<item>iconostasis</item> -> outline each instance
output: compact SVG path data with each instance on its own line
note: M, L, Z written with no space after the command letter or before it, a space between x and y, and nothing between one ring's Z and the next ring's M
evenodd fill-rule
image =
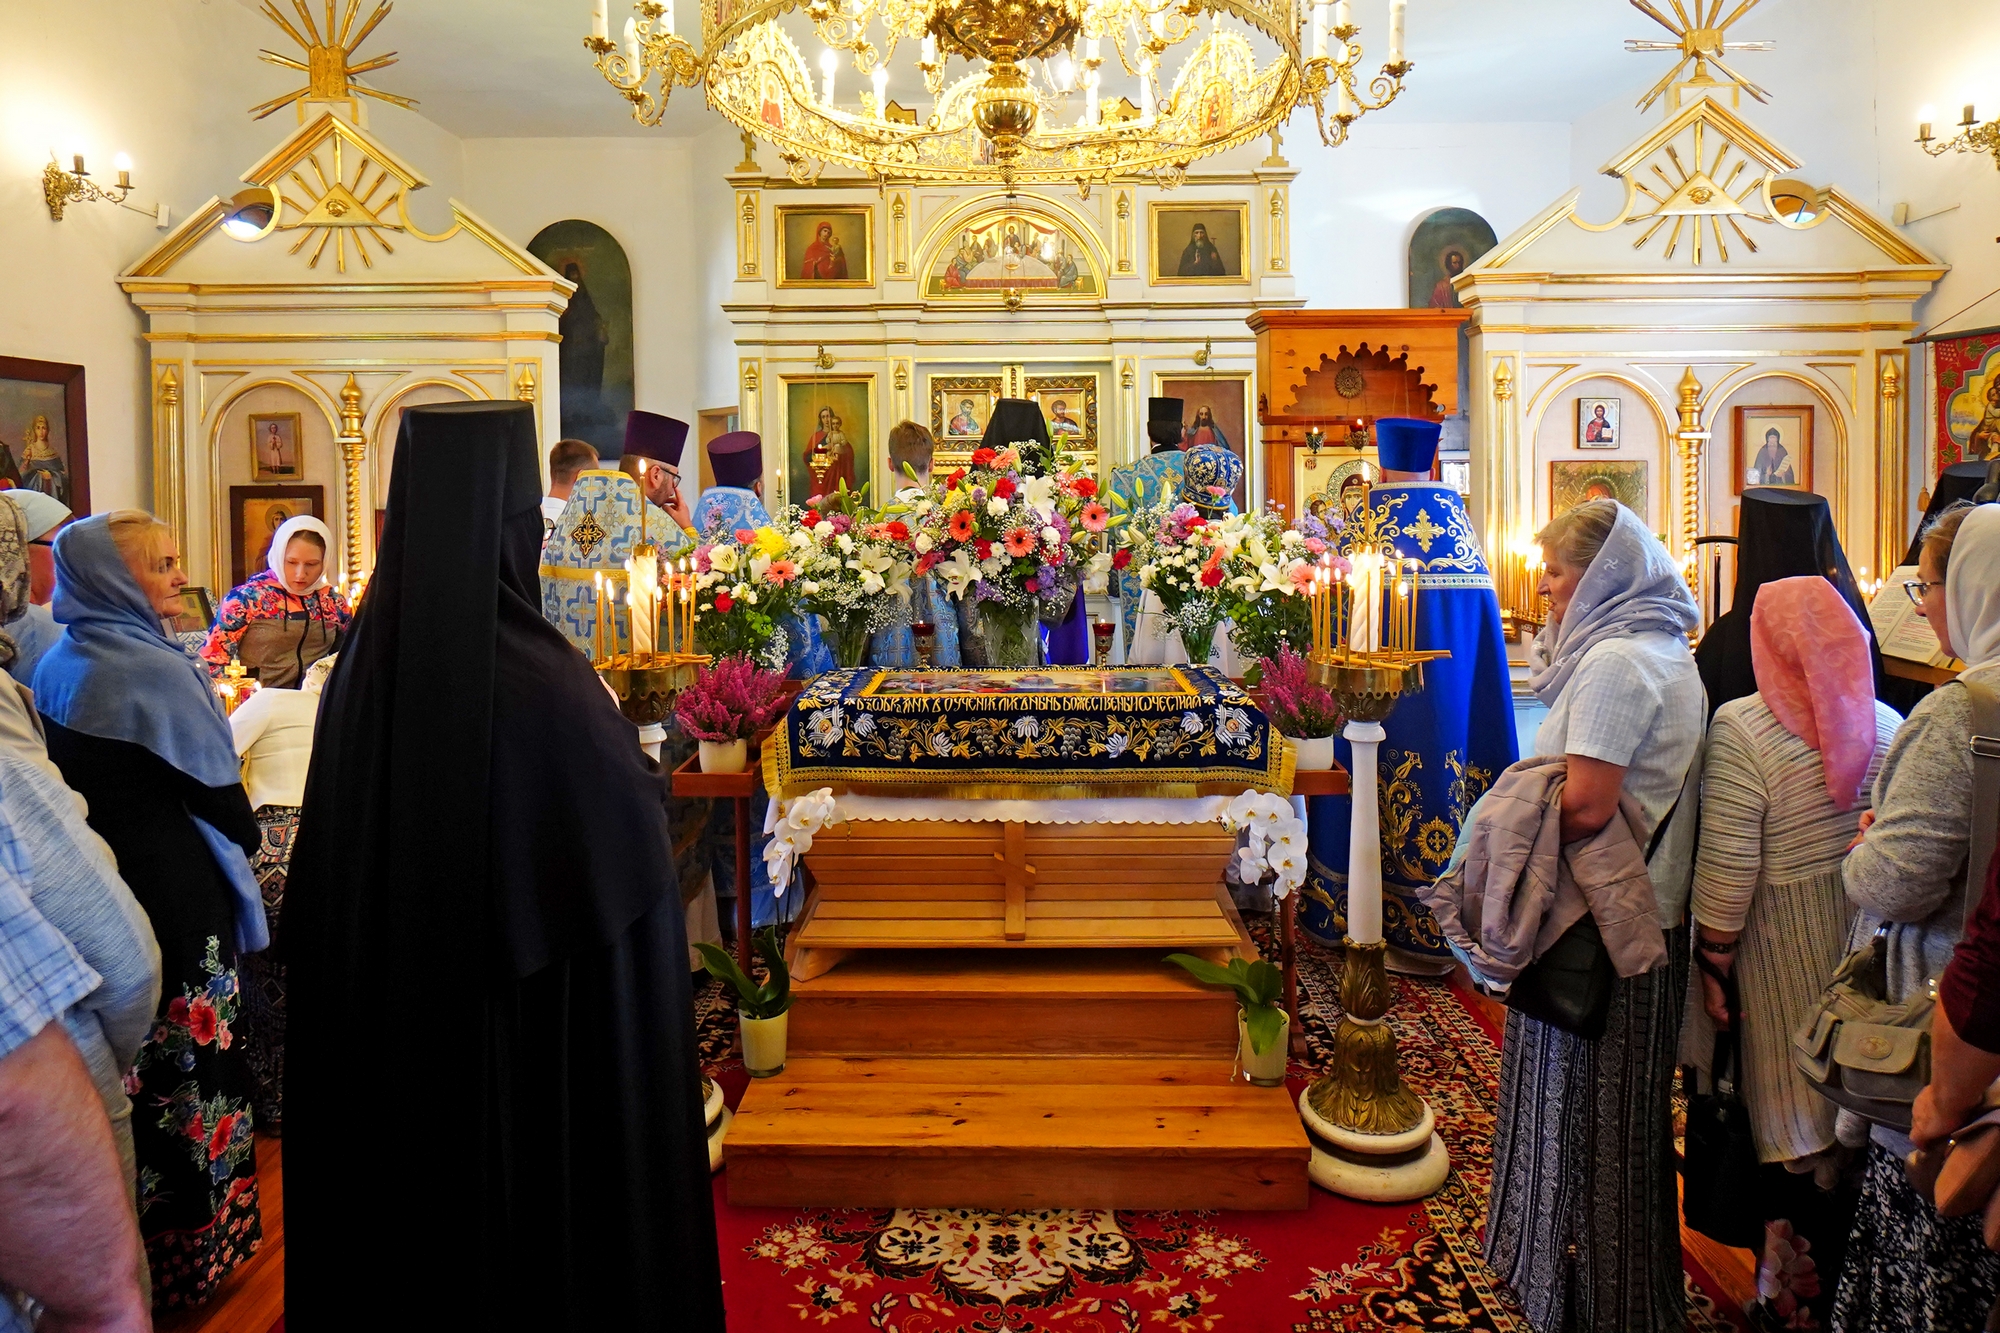
M970 455L1000 397L1029 397L1041 405L1056 440L1101 474L1141 454L1147 396L1183 397L1188 421L1241 454L1249 465L1245 499L1264 488L1254 437L1256 353L1248 317L1267 306L1295 304L1288 220L1293 169L1275 152L1250 170L1191 172L1175 190L1131 183L1080 189L925 186L767 175L750 156L731 175L737 218L734 289L728 307L738 347L739 424L765 437L766 494L795 501L842 480L885 488L888 431L906 418L930 426L947 464Z
M247 189L198 209L119 279L146 317L153 416L153 509L179 532L192 581L219 593L263 567L270 537L284 520L305 512L327 521L339 545L329 575L343 581L370 569L402 410L423 402L516 399L534 402L543 446L557 439L556 413L544 406L559 389L558 323L574 285L453 200L450 225L430 234L410 220L406 196L427 185L423 175L367 132L361 106L346 98L297 103L297 128L241 177Z

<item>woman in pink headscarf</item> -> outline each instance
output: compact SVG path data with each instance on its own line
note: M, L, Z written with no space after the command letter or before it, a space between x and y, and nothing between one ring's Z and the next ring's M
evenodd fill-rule
M1818 575L1781 579L1761 587L1751 616L1750 647L1757 692L1722 705L1711 723L1702 782L1701 827L1692 897L1705 1022L1690 1023L1683 1057L1706 1067L1715 1027L1733 1027L1740 1047L1740 1089L1748 1108L1762 1173L1753 1194L1763 1201L1765 1232L1759 1285L1760 1299L1780 1327L1820 1327L1826 1319L1854 1205L1853 1190L1839 1188L1844 1154L1834 1139L1835 1108L1794 1072L1790 1037L1846 951L1848 915L1840 866L1869 805L1874 780L1901 718L1875 699L1869 635L1835 585ZM1809 1307L1811 1322L1786 1322Z

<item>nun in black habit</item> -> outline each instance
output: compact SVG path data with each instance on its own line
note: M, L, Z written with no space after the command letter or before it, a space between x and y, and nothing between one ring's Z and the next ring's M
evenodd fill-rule
M683 924L665 808L666 784L582 656L540 616L537 565L542 530L533 410L524 404L464 403L413 408L403 415L377 572L324 694L283 925L292 977L286 1142L288 1318L295 1333L377 1326L566 1330L638 1328L722 1331L724 1316Z
M1773 487L1753 487L1742 492L1739 518L1735 584L1730 608L1711 625L1695 651L1696 661L1707 694L1710 717L1722 704L1758 692L1751 658L1750 620L1758 590L1767 583L1791 577L1818 575L1833 583L1868 632L1877 697L1883 699L1885 677L1879 646L1875 643L1867 606L1838 539L1827 499L1813 492Z

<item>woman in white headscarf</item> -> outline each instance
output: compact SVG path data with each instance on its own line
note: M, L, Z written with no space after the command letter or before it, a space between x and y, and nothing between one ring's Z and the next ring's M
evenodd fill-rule
M262 838L260 850L251 860L269 924L272 947L239 960L243 1012L247 1025L247 1055L254 1081L253 1106L259 1131L276 1136L281 1132L285 1025L285 979L280 921L293 844L296 839L322 689L338 655L323 657L308 668L298 689L259 688L229 716L245 785Z
M1848 946L1859 949L1885 927L1888 1001L1900 1004L1941 975L1963 930L1973 804L1972 685L2000 690L2000 505L1959 503L1943 512L1923 535L1916 581L1882 596L1913 595L1944 649L1966 663L1960 677L1920 701L1894 736L1874 789L1874 816L1842 866L1843 887L1857 912ZM1848 1146L1867 1144L1863 1188L1836 1293L1831 1324L1850 1333L1879 1329L1980 1328L2000 1289L2000 1257L1984 1247L1980 1215L1942 1220L1907 1181L1901 1162L1912 1146L1907 1136L1842 1112L1835 1131ZM1970 868L1982 885L1986 866Z
M332 534L323 522L307 514L285 521L274 534L267 557L267 567L229 592L221 601L216 622L199 654L212 676L219 676L234 656L266 687L295 688L311 664L335 651L351 620L351 610L340 593L330 587L325 573L331 564Z
M1689 957L1684 912L1691 873L1693 799L1681 800L1699 750L1707 713L1703 688L1687 640L1699 611L1672 559L1635 514L1612 501L1598 499L1557 517L1541 532L1550 620L1534 646L1532 688L1551 710L1537 737L1537 755L1566 757L1567 776L1560 800L1564 843L1598 832L1625 806L1640 813L1638 831L1649 845L1671 814L1673 821L1650 864L1670 961L1644 974L1615 982L1605 1034L1595 1041L1510 1010L1505 1033L1486 1258L1513 1287L1537 1333L1667 1333L1685 1322L1670 1101Z

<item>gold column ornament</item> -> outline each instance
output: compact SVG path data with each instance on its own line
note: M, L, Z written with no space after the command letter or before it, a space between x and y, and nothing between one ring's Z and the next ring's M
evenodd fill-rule
M906 191L896 191L891 195L890 212L890 249L892 274L907 275L910 269L909 254L909 227L908 223L909 197Z
M752 278L758 276L760 240L758 221L759 207L759 192L754 189L738 190L737 201L737 252L739 277Z
M1877 463L1878 467L1876 525L1878 577L1884 579L1899 563L1906 547L1904 490L1907 486L1909 445L1904 398L1904 353L1878 352L1880 367L1878 387Z
M538 385L534 365L530 363L523 363L515 387L516 400L532 404L538 401Z
M832 370L837 362L835 358L822 344L817 346L813 363L819 370Z
M1535 524L1532 500L1526 514L1519 512L1517 474L1522 470L1514 451L1512 408L1514 377L1511 357L1495 357L1492 374L1493 419L1488 435L1488 462L1492 475L1486 487L1485 514L1485 541L1487 551L1506 551L1529 540Z
M1701 532L1703 490L1702 481L1703 446L1711 434L1701 426L1702 409L1700 403L1703 388L1690 364L1678 386L1680 427L1677 433L1680 465L1680 554L1684 561L1691 559Z
M362 526L362 470L366 455L366 439L363 429L362 394L354 375L350 373L340 391L340 429L336 441L342 460L345 501L344 512L346 583L352 588L361 574Z
M1132 247L1132 197L1129 191L1120 189L1116 196L1115 207L1116 221L1115 228L1116 270L1121 273L1133 272Z
M188 537L187 526L184 430L180 381L174 364L162 364L159 370L154 392L153 512L171 526L178 539L185 543Z
M1269 218L1266 242L1267 270L1273 273L1284 273L1288 268L1288 187L1281 184L1270 187L1268 205Z

